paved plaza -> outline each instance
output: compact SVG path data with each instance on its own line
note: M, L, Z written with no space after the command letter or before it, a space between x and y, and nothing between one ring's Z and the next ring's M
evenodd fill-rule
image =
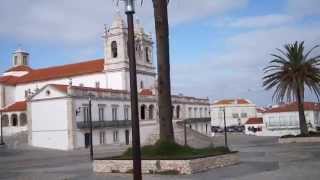
M240 164L228 167L211 170L210 171L188 176L173 176L145 175L143 179L150 180L158 180L162 179L175 180L234 180L318 180L320 176L320 144L295 144L283 145L277 143L277 139L272 137L259 137L239 135L230 135L228 140L232 149L240 151L241 162ZM66 152L32 148L23 145L15 147L17 149L0 148L0 179L21 180L56 180L75 180L79 179L116 180L128 180L133 178L129 175L121 175L97 174L93 173L87 150L79 150L71 152ZM115 146L111 147L101 147L95 150L96 156L112 156L117 155L127 148L123 146ZM224 143L223 136L218 136L214 138L215 143L219 145Z

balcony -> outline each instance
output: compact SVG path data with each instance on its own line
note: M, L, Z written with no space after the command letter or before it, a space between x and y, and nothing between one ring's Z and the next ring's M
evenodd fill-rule
M177 122L177 124L183 124L185 121L187 124L200 123L207 123L211 122L211 118L209 117L207 118L190 118L180 121Z
M118 128L131 127L131 123L132 124L130 120L116 120L112 121L94 121L92 122L92 126L94 129L97 128L104 128L108 127L113 128ZM77 122L77 128L82 129L86 129L90 128L90 123L88 122L80 121L82 122Z

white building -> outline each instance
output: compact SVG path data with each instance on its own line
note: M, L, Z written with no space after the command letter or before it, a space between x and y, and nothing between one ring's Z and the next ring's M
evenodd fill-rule
M0 105L5 135L9 135L20 131L29 130L29 143L35 146L67 150L85 146L85 142L88 138L86 122L88 113L88 92L97 95L93 100L92 113L94 122L97 126L94 132L94 144L117 143L130 143L130 123L129 110L130 112L128 93L130 91L129 66L126 43L127 39L127 31L124 21L118 15L111 26L105 31L104 42L104 58L95 60L85 61L79 63L39 69L34 69L29 66L30 57L28 53L20 49L13 53L13 67L6 71L0 78ZM153 63L153 43L150 34L146 34L140 25L136 23L136 48L137 70L138 90L140 94L140 104L141 132L142 142L147 139L157 124L156 81L156 69ZM179 120L191 118L209 118L209 100L182 96L173 96L174 119ZM201 127L198 131L206 133ZM189 111L190 107L192 111L192 117ZM198 122L203 125L203 120ZM144 126L153 127L148 129ZM143 122L148 119L151 121Z
M265 128L264 127L263 132L261 135L266 136L277 136L290 135L288 134L295 135L300 134L299 118L298 107L297 103L290 103L288 104L278 105L268 109L263 113L263 120ZM319 130L320 126L320 115L319 117L320 109L320 104L311 102L305 102L304 105L305 112L305 116L309 131L314 131Z
M224 100L219 100L214 102L211 106L211 111L210 109L211 116L212 126L219 127L223 127L224 125L224 112L225 110L226 125L229 126L236 126L243 125L247 122L248 118L255 117L257 116L256 107L257 106L248 100L244 99L226 99Z

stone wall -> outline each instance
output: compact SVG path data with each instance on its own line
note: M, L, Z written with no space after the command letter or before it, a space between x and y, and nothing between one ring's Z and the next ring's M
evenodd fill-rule
M309 143L320 142L320 137L296 137L294 138L279 138L279 140L278 140L280 144L293 143Z
M194 159L190 160L142 160L142 173L146 174L150 173L171 172L176 172L179 174L191 174L208 170L209 169L223 167L239 163L239 156L237 153L223 155L210 157ZM133 168L131 160L95 160L93 163L93 168L94 172L101 173L131 173Z

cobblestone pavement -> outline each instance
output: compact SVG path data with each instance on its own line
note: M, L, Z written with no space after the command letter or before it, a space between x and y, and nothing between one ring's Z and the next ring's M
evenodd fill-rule
M282 145L276 143L277 138L269 137L259 137L239 135L230 135L228 140L231 148L240 151L241 163L237 165L213 170L189 176L171 176L145 175L143 179L150 180L194 180L250 180L318 180L320 176L320 144L296 144ZM128 180L133 178L129 175L117 175L97 174L93 173L87 150L79 150L70 152L66 152L32 148L24 148L16 149L0 148L0 179L25 180L85 180L89 179L106 180ZM101 147L95 150L97 156L112 156L117 155L123 151L126 147L122 146L115 146L113 147ZM223 136L218 136L214 138L214 142L219 145L224 143Z

